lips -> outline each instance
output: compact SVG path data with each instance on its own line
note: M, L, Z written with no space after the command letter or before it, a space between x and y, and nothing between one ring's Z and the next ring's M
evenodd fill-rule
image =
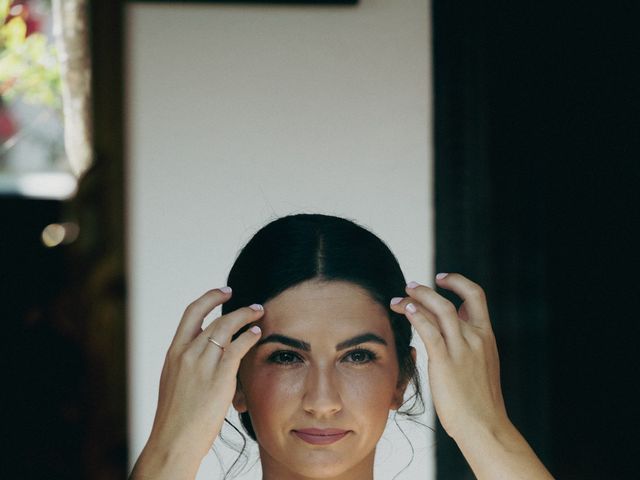
M301 429L292 431L297 437L306 442L315 445L326 445L334 443L342 439L350 432L349 430L335 429L330 428L326 429L309 428L305 429Z

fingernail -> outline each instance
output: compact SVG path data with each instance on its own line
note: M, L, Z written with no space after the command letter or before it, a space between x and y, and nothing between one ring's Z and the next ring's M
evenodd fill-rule
M255 334L260 334L261 332L261 330L259 326L254 326L250 328L251 329L249 330Z
M393 305L395 305L400 302L402 301L402 297L394 297L390 300L390 304Z
M418 283L414 281L410 281L406 286L409 288L414 288L418 286L419 285Z
M406 305L405 309L411 313L416 313L416 307L411 303L410 303Z
M436 279L441 279L445 278L448 274L449 273L439 273L436 275Z
M256 303L251 305L248 307L256 311L262 311L263 309L262 305Z
M228 286L225 286L218 289L224 293L231 293L232 289L232 288Z

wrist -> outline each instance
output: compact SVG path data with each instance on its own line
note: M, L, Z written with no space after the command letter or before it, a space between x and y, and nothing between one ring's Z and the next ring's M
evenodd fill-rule
M497 447L510 450L519 444L524 439L510 420L506 417L483 422L468 422L465 428L456 435L452 437L460 449L464 451L467 450L484 449L490 446Z
M506 416L496 422L480 423L469 425L464 434L454 438L457 444L478 480L492 479L527 480L553 480L553 478L524 438Z
M161 480L192 480L196 477L202 458L189 454L182 449L178 448L174 445L167 445L157 442L150 438L139 457L130 476L130 480L144 480L148 479Z

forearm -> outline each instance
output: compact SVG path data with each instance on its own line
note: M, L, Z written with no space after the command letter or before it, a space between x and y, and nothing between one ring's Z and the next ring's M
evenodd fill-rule
M131 474L128 480L145 480L149 479L158 480L194 480L198 471L200 462L195 459L191 459L177 451L148 443L143 450L135 465Z
M536 455L525 439L510 422L506 422L497 428L478 427L467 431L464 438L455 440L478 480L553 480L552 476Z

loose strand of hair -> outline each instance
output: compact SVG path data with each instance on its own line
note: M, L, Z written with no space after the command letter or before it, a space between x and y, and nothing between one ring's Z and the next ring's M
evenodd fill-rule
M227 478L234 478L238 475L237 471L242 471L248 461L245 452L247 445L247 440L245 436L232 422L225 418L224 422L230 426L240 437L242 441L242 445L234 461L224 474L223 480L227 480ZM238 451L238 446L225 438L221 431L220 439L224 445L234 450ZM213 447L212 448L222 468L223 468L223 464L218 452L217 453ZM239 463L243 457L245 461L241 464Z
M397 413L394 413L393 420L395 424L409 445L410 451L411 453L410 458L406 465L395 475L392 480L394 480L411 465L415 457L415 450L409 438L406 433L402 428L399 423L397 419Z

